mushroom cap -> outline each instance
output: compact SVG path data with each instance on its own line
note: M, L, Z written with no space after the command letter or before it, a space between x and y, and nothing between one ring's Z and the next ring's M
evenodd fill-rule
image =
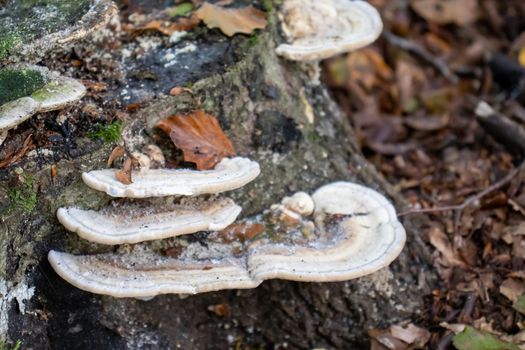
M38 112L41 104L30 97L23 97L16 100L8 102L0 106L0 131L6 131L13 128L22 123Z
M351 279L375 272L391 263L399 254L405 242L405 231L397 219L394 209L387 199L377 192L363 186L346 182L337 182L322 187L314 193L313 198L316 205L315 215L318 231L315 238L305 243L297 243L292 240L276 242L268 238L262 238L249 243L243 249L240 243L208 241L206 246L199 243L187 243L182 246L182 252L177 259L139 250L128 255L107 254L79 256L51 251L48 257L56 272L73 285L92 292L120 297L150 297L158 294L173 293L196 293L214 290L234 288L254 288L266 279L276 278L300 281L338 281Z
M202 194L219 193L239 188L253 180L259 175L260 171L258 163L246 158L237 157L233 158L225 158L219 162L213 170L200 171L185 169L147 169L133 174L133 183L126 185L116 179L114 169L107 169L88 172L82 174L82 179L89 187L104 192L113 197L143 198L150 197L159 197L176 195L193 196Z
M292 196L284 198L281 202L285 208L301 215L307 216L312 214L315 208L315 204L311 196L304 192L295 192Z
M139 298L150 297L162 294L194 294L225 289L232 289L255 288L259 283L252 280L241 261L232 259L202 261L194 264L186 262L180 262L175 259L144 254L137 258L124 255L97 255L79 256L53 251L49 251L48 258L50 264L61 277L78 288L98 294L103 294L118 297L134 297Z
M179 205L172 208L164 208L160 211L134 204L125 204L118 208L110 207L101 212L76 208L60 208L57 212L57 218L69 231L76 232L80 237L96 243L112 245L128 243L134 243L171 237L202 231L208 231L221 230L232 224L241 212L241 208L229 199L221 199L196 205Z
M44 67L29 65L17 65L0 70L0 101L5 101L0 106L0 132L14 128L37 113L50 111L60 109L77 101L85 95L86 89L80 82L74 79L60 76L55 72L51 72Z
M319 188L312 196L315 204L315 215L318 219L325 220L332 218L341 221L326 230L317 221L318 238L304 246L288 243L254 242L249 248L248 261L250 272L256 279L278 278L301 281L338 281L352 279L372 273L390 264L400 253L405 243L406 237L404 228L398 220L392 204L383 196L370 188L347 182L336 182Z
M39 110L39 112L46 112L60 109L69 105L81 99L86 93L86 88L82 83L75 79L64 77L59 77L59 78L51 82L40 89L34 92L31 96L34 100L41 103Z
M53 0L27 0L23 1L15 0L8 0L0 9L0 67L4 61L14 61L21 58L27 61L28 57L37 57L43 55L50 50L57 44L63 44L80 39L105 25L117 12L117 6L110 0L77 0L73 1Z
M356 50L369 44L376 40L382 31L383 26L380 15L376 9L365 1L335 0L285 0L280 13L283 30L290 43L278 45L276 53L290 60L303 61L316 61L328 58L339 54Z

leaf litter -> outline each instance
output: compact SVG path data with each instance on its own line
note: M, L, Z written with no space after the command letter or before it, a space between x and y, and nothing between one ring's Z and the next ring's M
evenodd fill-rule
M374 0L386 25L382 40L365 49L325 61L323 79L330 87L333 95L350 120L363 153L401 193L409 204L402 215L419 215L423 222L420 232L430 247L439 282L427 297L428 303L419 320L411 320L414 326L431 335L423 338L417 329L407 327L407 323L393 324L387 329L370 329L371 349L482 349L515 349L525 347L525 225L525 186L524 155L509 136L516 134L516 130L509 130L506 124L525 131L525 83L525 47L525 4L519 1L475 0L410 0ZM495 110L491 127L481 122L474 109L480 100L488 104ZM411 342L410 335L419 336L419 342Z

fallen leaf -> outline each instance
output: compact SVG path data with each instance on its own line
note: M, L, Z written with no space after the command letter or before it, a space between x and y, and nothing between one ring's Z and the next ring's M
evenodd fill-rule
M368 329L368 333L371 338L380 344L388 349L393 350L406 350L408 347L406 343L390 334L390 331L387 329L383 330L379 329Z
M519 297L525 294L525 282L521 281L511 278L506 278L508 279L504 280L499 289L501 294L505 296L513 302L517 301Z
M428 330L418 327L411 323L405 328L400 326L394 325L390 327L390 331L393 336L403 341L408 344L412 345L416 345L418 347L423 348L428 342L430 340L431 334Z
M198 110L193 113L185 115L177 115L166 118L160 121L156 126L168 134L175 145L183 151L184 157L184 161L195 163L198 170L207 170L211 169L225 157L233 156L235 152L231 142L222 130L216 118L207 114L201 110Z
M244 242L249 240L262 233L265 231L265 225L258 223L253 224L247 223L237 223L229 226L225 229L219 232L219 235L224 243L229 243L235 240L239 240L240 242Z
M178 86L172 88L169 93L171 96L175 96L179 95L184 92L186 92L191 94L194 92L189 88L187 88Z
M208 308L208 310L214 313L218 316L224 317L228 317L231 313L231 308L228 304L222 303L223 304L210 305Z
M127 158L124 163L123 169L121 170L116 170L115 172L115 176L117 180L126 185L128 185L132 183L131 171L132 165L132 160L131 158Z
M193 11L194 7L193 3L186 2L178 5L168 10L169 15L172 17L183 16L187 16Z
M208 28L219 28L226 36L232 36L237 33L251 34L256 29L263 29L267 26L266 13L257 9L252 6L228 9L205 2L196 12L197 17L205 22Z
M517 299L513 304L513 308L523 314L525 314L525 294L520 295Z
M461 26L471 24L476 21L480 14L477 0L412 0L410 3L413 10L419 15L428 21L442 25L447 24L454 23Z
M107 165L108 167L112 166L113 162L117 159L121 157L125 154L125 150L124 147L120 146L116 146L112 151L109 157L108 156Z
M436 227L432 227L429 231L428 236L429 234L430 243L443 255L444 263L449 266L453 266L462 267L466 268L467 266L465 262L461 258L460 254L453 247L448 238L442 230Z
M461 332L454 336L453 341L453 345L459 350L521 350L517 345L505 342L500 340L491 334L478 331L472 327L468 326Z
M82 80L82 84L91 91L96 93L106 91L108 87L108 85L107 83L89 80Z
M174 33L180 31L185 31L190 30L197 26L201 20L194 15L187 18L186 17L178 18L176 22L165 21L159 20L153 20L149 22L143 26L135 29L139 31L152 30L157 31L165 35L170 36Z

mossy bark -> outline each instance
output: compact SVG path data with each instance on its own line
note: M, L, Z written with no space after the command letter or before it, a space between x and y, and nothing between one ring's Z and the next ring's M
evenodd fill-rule
M56 162L56 176L52 174L51 165L28 160L18 164L25 174L31 174L37 198L36 208L29 212L14 203L8 193L21 184L22 175L11 168L0 172L0 197L4 210L0 220L0 278L7 281L8 291L20 285L35 288L33 297L25 302L25 313L21 313L16 298L2 300L8 304L8 337L11 342L21 339L24 349L191 349L240 347L255 348L367 348L367 328L384 326L408 319L415 320L424 309L423 296L429 294L428 280L434 278L428 266L428 256L414 222L407 220L408 243L400 257L389 267L367 277L340 283L301 283L275 280L265 282L255 290L224 291L184 297L174 295L157 297L149 301L103 297L78 290L61 280L52 270L45 258L50 249L79 253L103 252L113 249L85 242L63 229L53 215L60 206L77 205L86 208L99 208L110 201L107 196L89 189L80 181L80 172L103 167L112 146L82 138L82 154L73 159L63 159ZM295 190L312 191L324 184L338 180L356 181L376 189L393 199L399 208L404 205L391 188L360 153L348 122L322 85L312 85L307 73L298 64L281 59L274 54L275 43L280 40L276 26L272 23L269 29L254 39L242 41L236 48L239 53L231 64L197 80L192 87L193 94L160 97L132 114L126 122L124 137L131 147L156 137L153 126L160 118L199 107L217 116L240 154L260 162L262 174L256 181L240 190L227 194L243 207L243 216L255 215ZM231 312L221 317L209 311L210 305L227 304Z

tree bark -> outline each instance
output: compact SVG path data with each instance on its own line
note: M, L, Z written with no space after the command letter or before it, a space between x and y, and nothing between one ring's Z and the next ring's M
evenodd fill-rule
M429 263L429 255L419 235L417 222L405 220L409 240L401 256L389 267L369 276L341 283L301 283L277 280L267 281L254 290L230 290L191 296L159 296L149 301L98 296L74 288L56 275L47 262L46 254L51 249L81 254L109 251L111 248L88 243L61 228L54 214L59 207L73 205L97 209L110 202L107 196L91 190L81 182L80 172L103 167L112 147L84 137L70 135L75 152L59 153L51 160L43 156L27 157L16 165L34 178L32 188L37 195L37 206L29 213L19 208L4 211L0 218L0 276L6 287L0 302L9 342L21 340L23 349L180 349L271 348L307 349L316 348L367 348L367 328L387 326L404 320L416 320L425 309L424 295L429 295L431 282L435 277ZM156 81L140 80L135 73L121 66L112 69L124 71L124 76L109 85L116 88L104 96L117 96L124 89L142 82L150 94L157 97L129 115L124 133L124 140L139 136L146 140L155 140L154 125L159 119L199 107L216 116L234 144L238 154L257 160L263 173L251 185L227 194L243 207L243 217L259 213L292 192L301 190L311 192L322 185L337 180L347 180L365 184L392 198L400 210L405 205L389 185L361 155L348 121L338 108L323 85L313 85L303 65L280 59L274 52L276 43L282 41L276 25L276 16L272 12L267 30L250 38L239 36L228 39L214 31L199 30L198 35L175 45L175 49L194 42L198 49L185 56L183 61L167 68L154 62L155 56L164 54L165 46L156 49L141 62L160 75ZM20 172L11 167L0 171L0 198L5 208L14 202L10 191L22 185ZM83 58L94 57L96 50L109 50L101 43L84 41L74 51ZM169 86L182 86L192 82L192 95L165 96ZM66 70L58 58L71 53L67 48L42 62L54 69ZM209 311L209 306L226 303L231 309L229 315L219 316ZM86 100L98 107L112 108L95 95ZM81 70L75 73L79 78L93 79L93 71ZM71 119L82 115L82 105L70 110ZM53 162L58 174L52 177Z

